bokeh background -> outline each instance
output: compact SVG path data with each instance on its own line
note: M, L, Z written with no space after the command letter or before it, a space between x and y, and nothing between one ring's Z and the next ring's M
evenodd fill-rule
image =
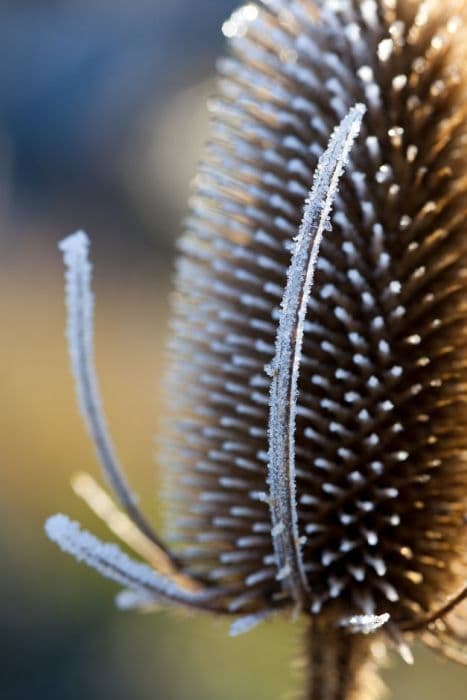
M179 233L195 165L207 128L206 98L212 93L215 58L223 51L222 22L237 3L231 0L1 0L0 7L0 382L2 409L0 421L0 697L5 700L155 700L272 700L299 686L300 674L292 663L298 652L300 625L277 621L236 640L228 637L226 624L208 619L169 614L143 615L118 613L112 601L117 588L63 555L43 536L44 517L59 510L70 514L104 537L109 535L70 491L70 475L82 469L98 474L94 455L77 414L64 339L63 271L56 244L64 235L82 226L92 235L97 303L97 361L108 416L121 456L147 511L158 521L157 486L161 477L153 458L153 437L161 404L159 385L163 364L174 241ZM465 700L467 672L419 650L413 670L396 661L386 673L393 699Z

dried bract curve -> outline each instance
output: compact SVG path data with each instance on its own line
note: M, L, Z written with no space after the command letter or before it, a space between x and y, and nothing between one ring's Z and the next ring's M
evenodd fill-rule
M93 358L93 298L91 288L91 266L88 258L89 240L84 231L78 231L60 242L59 247L63 253L66 270L66 297L68 312L68 320L67 331L72 370L75 379L77 396L81 413L98 455L106 478L120 501L142 532L157 544L161 545L151 526L138 508L136 496L131 492L125 476L116 456L115 450L107 428L105 417L103 413Z
M308 617L309 698L315 700L371 700L379 694L374 649L394 645L406 661L412 661L410 645L415 636L448 657L466 663L467 613L467 529L465 521L467 486L467 276L467 89L467 10L462 0L316 0L270 0L245 6L223 25L232 51L218 65L220 79L217 99L211 100L211 135L194 184L186 233L180 243L169 351L167 424L160 458L167 474L167 528L175 554L153 536L154 544L170 558L169 579L189 582L184 595L226 594L209 602L223 612L239 616L231 631L238 634L281 609L302 609ZM317 173L324 190L309 204L333 200L330 234L320 237L301 220L316 170L335 128L358 102L367 108L337 191L325 186L328 169ZM75 370L91 399L94 381L87 380L91 354L86 350ZM123 593L121 604L149 606L147 590ZM124 480L110 479L125 509L135 504ZM83 411L97 442L104 431L89 407ZM298 232L307 237L307 254L291 261ZM346 159L342 150L330 157L331 164ZM81 314L89 303L82 293L77 310ZM82 331L72 343L87 345ZM100 452L108 474L114 468ZM318 210L318 228L327 218Z
M328 147L318 163L311 192L305 204L303 218L293 251L279 317L274 358L266 370L271 378L269 409L269 449L268 480L270 487L269 503L271 511L273 542L279 578L299 607L305 607L310 593L301 550L296 498L295 449L295 429L297 405L297 392L306 312L323 233L330 228L329 218L332 204L337 192L338 183L353 143L358 134L365 109L364 105L358 105L352 109L332 135Z

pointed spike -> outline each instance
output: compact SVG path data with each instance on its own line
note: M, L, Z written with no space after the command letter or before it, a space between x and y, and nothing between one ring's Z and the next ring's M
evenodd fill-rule
M118 609L122 611L126 611L139 610L144 611L149 610L153 610L160 605L160 601L155 597L145 592L137 591L130 589L124 589L117 594L115 598L115 603Z
M229 634L232 638L246 633L257 626L273 613L269 610L256 613L239 618L230 625Z

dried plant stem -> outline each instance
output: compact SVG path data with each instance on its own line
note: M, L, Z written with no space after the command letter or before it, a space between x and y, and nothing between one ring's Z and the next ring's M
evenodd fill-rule
M377 700L381 684L373 673L374 663L371 649L375 635L348 634L330 620L324 620L319 616L311 622L306 633L306 689L302 700Z

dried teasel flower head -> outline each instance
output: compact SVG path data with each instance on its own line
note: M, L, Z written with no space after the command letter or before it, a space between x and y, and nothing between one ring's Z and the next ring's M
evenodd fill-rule
M113 545L103 544L61 515L48 520L47 533L63 548L127 587L118 600L125 608L167 603L238 616L231 629L235 635L281 609L309 617L308 657L312 676L308 697L318 700L373 698L379 689L373 674L375 640L394 645L408 662L412 659L409 645L414 637L465 664L467 552L466 274L467 141L466 114L466 14L462 2L421 2L414 0L290 0L270 0L242 7L224 24L232 55L219 63L219 97L212 101L211 138L197 176L187 229L180 246L170 346L168 426L161 461L168 470L170 519L177 545L173 551L161 542L140 511L120 469L102 415L92 363L92 304L86 236L80 232L62 242L67 267L70 345L80 404L110 483L128 515L111 518L117 508L87 476L75 483L78 491L151 566L130 560Z

